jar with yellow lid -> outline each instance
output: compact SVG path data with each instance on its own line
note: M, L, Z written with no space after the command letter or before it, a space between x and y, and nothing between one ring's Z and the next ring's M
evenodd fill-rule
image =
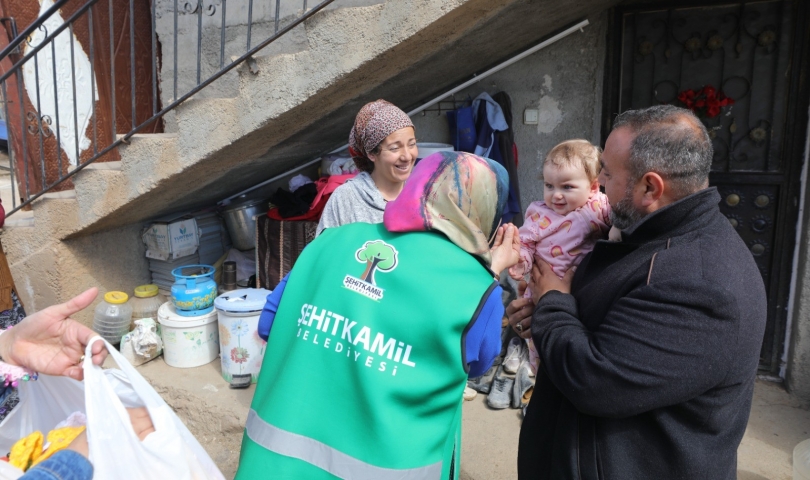
M96 306L95 311L93 325L93 329L111 344L116 345L120 344L122 336L129 332L133 308L126 293L118 291L112 291L105 294L102 301Z
M157 285L151 284L136 287L134 291L134 296L131 300L132 308L133 309L130 330L134 330L134 324L135 320L146 318L152 318L158 325L158 319L157 312L161 305L166 302L165 297L159 293Z

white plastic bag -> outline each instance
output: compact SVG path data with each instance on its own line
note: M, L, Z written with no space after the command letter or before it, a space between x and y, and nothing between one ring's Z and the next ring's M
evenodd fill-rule
M40 374L38 380L31 382L19 382L18 392L20 401L16 407L11 411L0 425L0 452L4 453L9 452L15 442L37 430L46 434L75 411L85 412L83 384L67 377L56 377Z
M100 337L93 337L86 350L84 364L85 400L88 422L87 429L91 463L94 467L96 479L132 479L225 480L221 473L202 447L164 400L120 353ZM141 442L132 428L130 418L121 399L115 390L115 385L99 366L93 365L91 349L94 341L104 341L112 357L126 376L132 391L147 409L156 430Z
M87 348L83 365L85 376L84 384L68 378L42 375L34 382L20 382L20 402L0 425L0 451L7 452L16 441L36 430L47 433L75 411L86 413L90 460L94 467L94 479L137 480L152 479L225 480L221 473L205 451L173 411L137 371L121 354L105 341L109 352L121 370L111 369L105 370L92 364L91 346L96 341L104 341L101 337L94 337ZM135 434L126 407L147 407L156 430L141 442Z
M0 480L17 480L25 473L17 468L4 461L0 461Z

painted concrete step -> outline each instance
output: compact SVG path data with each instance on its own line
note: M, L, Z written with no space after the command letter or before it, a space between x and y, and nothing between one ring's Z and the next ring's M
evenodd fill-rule
M79 211L78 223L73 230L80 230L117 210L122 206L157 186L163 179L182 170L175 152L177 134L137 134L129 139L129 145L123 144L118 147L122 160L118 162L105 162L117 164L115 169L98 168L94 169L86 169L76 175L74 182Z

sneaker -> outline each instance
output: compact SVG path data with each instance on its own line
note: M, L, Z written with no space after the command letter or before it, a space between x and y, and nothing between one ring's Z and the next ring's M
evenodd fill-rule
M507 348L507 352L503 362L503 365L505 372L512 374L516 373L523 359L523 354L526 349L524 341L519 337L515 337L511 339Z
M463 394L463 398L465 401L469 401L474 399L477 395L477 391L473 389L468 386L467 388L466 386Z
M489 394L491 387L493 378L497 370L497 366L492 366L484 375L469 379L466 386L476 391L485 394Z
M503 374L504 369L502 365L496 373L492 383L492 387L487 398L487 403L491 409L504 409L510 406L510 399L513 387L514 379Z
M528 404L533 391L534 383L530 377L531 368L529 362L523 362L518 369L513 386L511 398L512 402L511 404L512 408L521 408Z

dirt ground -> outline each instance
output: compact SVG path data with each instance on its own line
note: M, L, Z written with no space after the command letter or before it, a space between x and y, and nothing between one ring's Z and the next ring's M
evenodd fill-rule
M745 435L738 450L738 480L792 480L792 449L800 442L810 437L810 410L804 408L800 402L786 392L781 384L758 380L755 389L752 410ZM486 407L485 396L479 395L473 400L465 403L461 471L461 480L500 480L517 478L516 460L518 440L521 418L518 410L509 409L496 411Z

